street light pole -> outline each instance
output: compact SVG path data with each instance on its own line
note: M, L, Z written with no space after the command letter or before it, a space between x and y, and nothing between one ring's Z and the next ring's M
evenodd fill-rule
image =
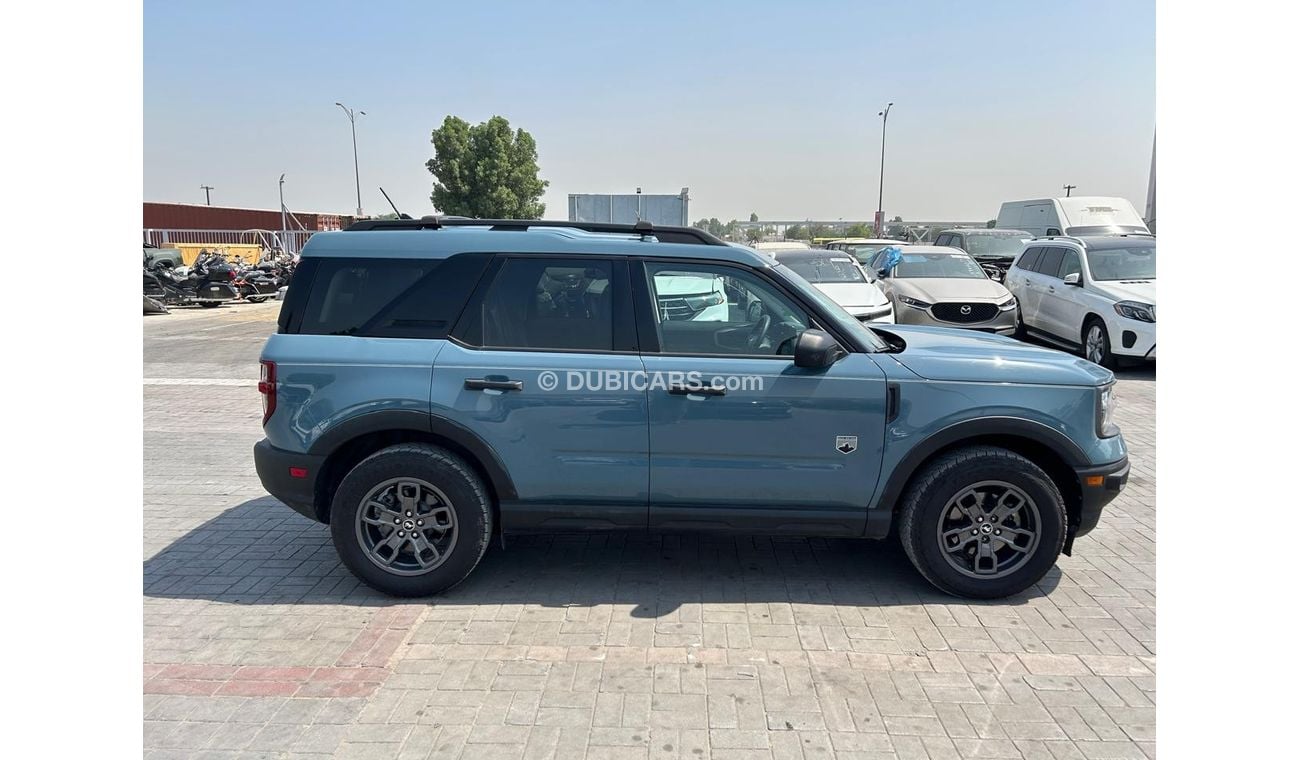
M281 254L288 254L287 237L287 226L286 209L283 196L283 187L286 175L282 173L279 179L279 187L280 207L282 226L280 241Z
M1067 198L1071 196L1071 191L1077 187L1077 185L1067 184L1062 187L1066 192L1066 196Z
M354 157L354 172L356 183L357 215L358 218L363 215L360 192L359 181L359 168L357 154L355 119L357 115L365 115L365 111L356 111L337 101L336 105L340 107L348 117L351 125Z
M215 188L212 186L205 185L201 185L201 189L205 190L205 195L206 205L210 206L210 191Z
M889 112L893 105L891 101L882 112L877 113L882 117L881 154L880 167L880 180L878 202L878 209L876 215L876 235L883 238L883 180L885 157L885 145L887 122Z

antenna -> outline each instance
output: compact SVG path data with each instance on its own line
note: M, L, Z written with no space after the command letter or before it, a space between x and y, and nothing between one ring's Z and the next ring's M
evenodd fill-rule
M400 212L382 187L379 187L381 193L393 209L394 213L396 213L399 219L412 219L409 215L404 214Z

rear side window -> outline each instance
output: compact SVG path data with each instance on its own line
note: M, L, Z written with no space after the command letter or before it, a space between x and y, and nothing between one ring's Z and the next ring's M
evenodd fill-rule
M514 348L519 349L608 351L614 348L615 309L625 308L625 304L615 302L621 295L614 286L614 264L608 259L507 259L483 298L477 329L481 330L481 345L486 348Z
M318 259L310 293L302 309L301 319L295 332L307 334L410 338L444 338L465 304L488 260L486 254L461 254L445 260L347 258Z
M1064 252L1062 248L1055 248L1049 247L1043 249L1043 253L1039 261L1037 262L1036 271L1045 275L1057 278Z
M1014 267L1022 270L1033 271L1040 257L1042 250L1040 247L1032 247L1025 251L1025 253L1015 262Z

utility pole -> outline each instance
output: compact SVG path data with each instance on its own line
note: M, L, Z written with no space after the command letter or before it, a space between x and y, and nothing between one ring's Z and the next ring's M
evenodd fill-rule
M357 155L357 149L355 123L356 116L361 115L365 115L365 111L354 111L343 104L336 101L336 105L340 107L347 115L351 124L353 149L354 155L354 171L356 182L357 218L359 218L363 216L359 184L359 169Z
M878 208L876 214L875 224L876 228L875 233L875 237L883 237L883 179L885 160L885 146L887 122L889 112L893 104L891 101L878 115L882 117L881 151L880 170L880 180L878 202Z
M210 191L215 188L212 186L205 185L201 185L201 189L205 191L205 195L206 205L210 206Z
M1066 198L1070 197L1071 191L1077 188L1077 185L1067 184L1062 187L1066 190Z

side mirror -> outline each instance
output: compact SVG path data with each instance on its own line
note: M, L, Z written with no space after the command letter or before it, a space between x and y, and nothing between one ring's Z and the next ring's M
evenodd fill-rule
M879 279L887 279L889 276L889 269L881 268L876 273Z
M1064 284L1077 287L1081 287L1082 286L1080 273L1070 273L1064 277Z
M814 329L808 329L799 334L795 344L794 359L795 366L808 369L825 369L831 366L840 359L847 356L847 352L826 332Z

